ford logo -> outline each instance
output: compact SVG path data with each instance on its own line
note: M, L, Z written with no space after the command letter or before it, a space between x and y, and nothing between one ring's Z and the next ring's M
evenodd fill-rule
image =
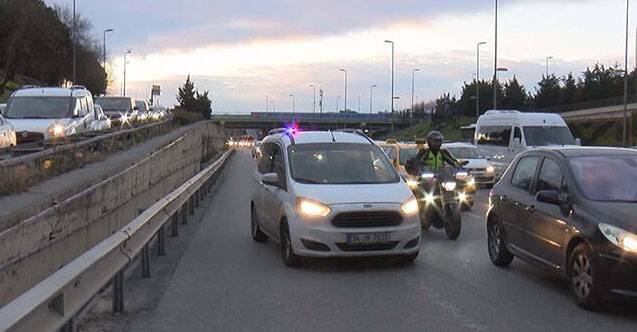
M371 204L364 204L363 207L366 208L371 208L374 206Z
M23 131L21 134L22 138L27 138L29 135L28 131Z

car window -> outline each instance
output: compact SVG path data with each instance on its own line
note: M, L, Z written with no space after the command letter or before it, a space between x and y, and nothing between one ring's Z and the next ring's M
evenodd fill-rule
M511 183L512 186L517 188L528 192L530 188L532 179L535 173L539 157L525 157L520 159L514 172L513 177Z
M490 145L508 147L510 143L511 132L512 128L511 126L481 126L477 135L478 144L483 145Z
M563 179L563 175L561 170L558 164L554 161L547 158L543 161L538 178L536 192L542 190L551 190L560 192L562 187Z
M400 165L404 165L407 160L417 155L420 149L416 148L401 148L399 154L399 163Z
M272 166L272 171L278 175L280 188L287 189L286 180L285 168L283 155L282 150L279 145L274 145L273 149Z
M385 146L387 147L383 147L383 150L388 157L389 158L392 160L395 160L396 158L396 148L392 146Z
M259 173L264 174L272 172L272 159L275 145L272 143L264 143L261 147L261 158L259 159L258 168Z
M521 131L519 127L515 127L514 130L514 141L517 137L521 143L522 141Z

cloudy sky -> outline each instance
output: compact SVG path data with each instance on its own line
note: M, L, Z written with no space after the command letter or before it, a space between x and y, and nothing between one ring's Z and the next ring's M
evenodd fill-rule
M189 73L199 90L210 90L216 112L246 112L265 109L265 95L275 101L276 110L292 110L292 94L296 94L296 111L312 111L312 84L324 89L324 111L335 111L337 95L343 95L343 74L338 68L348 69L348 108L360 112L369 112L370 85L375 83L373 112L388 110L390 100L391 46L383 41L389 39L395 41L395 95L399 97L394 109L408 107L411 101L411 72L416 67L415 94L417 100L430 100L445 92L458 95L463 81L471 81L476 71L476 42L485 41L480 54L480 77L487 78L493 76L494 34L494 0L280 0L190 0L186 1L150 0L76 0L79 13L92 21L95 36L101 41L103 29L112 28L116 31L107 35L109 66L115 76L111 93L120 93L123 65L122 55L127 48L132 50L128 65L127 84L128 95L146 98L151 84L161 84L162 90L161 103L174 105L176 90ZM498 66L509 68L508 72L499 74L502 80L516 76L532 92L544 72L546 56L552 56L550 71L559 75L578 73L597 62L608 65L623 63L626 0L499 0ZM637 17L637 3L630 9L629 66L634 66ZM44 0L50 4L72 5L72 0Z

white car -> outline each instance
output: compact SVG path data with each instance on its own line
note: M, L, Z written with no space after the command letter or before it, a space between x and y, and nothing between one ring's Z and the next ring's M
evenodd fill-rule
M94 109L95 117L95 121L93 122L92 129L94 131L100 131L109 129L112 127L112 123L110 119L105 115L101 106L96 104L95 103Z
M2 115L4 111L4 110L6 107L6 103L0 103L0 115Z
M304 132L296 133L283 130L265 137L261 145L261 156L257 160L256 189L251 201L251 231L254 241L261 242L271 238L283 246L283 262L288 266L300 265L300 257L323 257L400 256L404 261L413 262L419 253L421 232L417 201L381 149L363 134L344 132Z
M459 160L466 161L469 163L463 167L470 171L471 176L473 177L476 184L481 185L491 185L498 181L504 170L503 164L492 161L489 161L480 149L471 144L465 143L446 143L442 146L450 152L453 157Z
M18 144L37 142L54 138L66 137L91 130L92 124L94 120L93 101L91 93L82 86L74 86L70 88L48 87L29 87L17 90L10 96L3 116L10 121L15 128Z
M0 148L5 148L15 146L17 145L16 134L13 125L10 123L0 115Z

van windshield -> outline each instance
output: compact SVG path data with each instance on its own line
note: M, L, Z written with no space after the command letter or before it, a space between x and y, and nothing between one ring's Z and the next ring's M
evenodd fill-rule
M574 139L568 127L543 127L539 126L535 127L531 126L525 126L523 129L527 146L542 146L565 145L574 145Z
M126 112L131 110L131 102L129 98L96 98L95 103L100 105L104 111L115 111Z
M51 96L30 96L28 97L13 97L7 107L5 117L12 119L58 119L67 117L70 115L72 98L67 96L59 96L55 97Z
M372 184L395 183L401 181L394 168L385 155L377 146L369 144L343 143L317 143L315 144L299 144L288 147L289 160L292 178L299 183L320 184Z

